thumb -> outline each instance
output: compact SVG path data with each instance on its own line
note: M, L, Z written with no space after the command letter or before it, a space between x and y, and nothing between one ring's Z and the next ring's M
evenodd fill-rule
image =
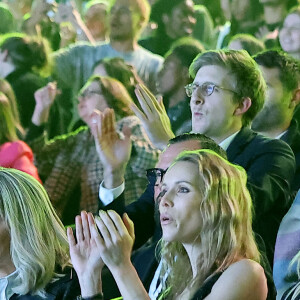
M133 240L135 239L134 228L134 224L130 218L129 217L127 213L124 213L122 218L125 226L128 231L129 234Z

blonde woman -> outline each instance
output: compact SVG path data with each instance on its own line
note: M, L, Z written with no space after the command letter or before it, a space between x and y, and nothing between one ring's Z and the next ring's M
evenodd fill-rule
M265 274L259 263L260 256L254 240L251 223L252 219L252 202L246 186L246 173L242 168L231 164L210 150L196 150L182 153L169 168L164 176L158 201L160 214L160 220L163 231L161 257L163 267L160 275L163 283L163 290L158 299L184 299L263 300L267 298L267 286ZM130 253L134 238L133 225L126 214L122 220L114 211L101 212L96 219L97 230L92 215L84 213L76 218L77 241L76 243L70 228L68 234L72 261L79 277L83 296L94 296L98 299L101 294L101 260L105 263L112 273L124 300L137 299L150 299L142 285L133 266L130 261Z
M25 173L17 170L11 169L0 168L0 286L0 300L17 299L61 299L75 299L80 295L80 291L77 278L75 273L71 268L67 239L63 225L57 216L50 202L46 192L40 183L32 177Z

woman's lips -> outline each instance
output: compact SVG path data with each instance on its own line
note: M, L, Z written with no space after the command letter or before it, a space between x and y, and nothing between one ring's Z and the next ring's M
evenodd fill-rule
M166 214L161 214L160 217L160 221L161 225L167 225L173 222L173 219L170 215Z

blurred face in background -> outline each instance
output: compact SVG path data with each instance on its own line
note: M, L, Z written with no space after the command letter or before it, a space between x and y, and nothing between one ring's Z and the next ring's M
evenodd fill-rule
M79 102L78 105L78 112L81 119L90 127L91 125L91 115L95 109L96 109L102 112L104 111L104 109L108 107L108 105L102 93L102 91L100 85L97 81L92 81L89 85L85 86L81 91L78 97Z
M283 26L280 31L279 34L279 38L280 44L283 50L292 55L294 54L292 53L299 53L300 51L300 16L296 13L292 13L287 16L284 21Z
M107 7L108 6L103 3L97 3L89 8L86 13L85 16L85 23L92 35L95 40L104 40L106 34L108 30L107 11Z
M170 14L164 14L162 17L163 22L165 25L167 34L168 34L175 39L179 38L184 37L193 33L193 29L196 23L194 8L194 4L192 0L185 0L173 8Z

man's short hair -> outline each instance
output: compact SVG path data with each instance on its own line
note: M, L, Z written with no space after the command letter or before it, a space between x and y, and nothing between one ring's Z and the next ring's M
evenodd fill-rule
M180 135L179 135L169 140L168 146L174 144L181 142L192 140L196 140L199 141L199 147L201 147L201 149L209 149L215 152L219 155L225 159L227 159L227 155L225 150L216 143L215 141L203 134L197 133L185 133Z
M203 45L197 40L191 37L185 37L179 39L172 44L170 50L166 53L165 58L166 58L170 55L174 56L180 60L182 66L184 66L188 68L194 59L198 54L203 52L205 49Z
M248 126L263 106L266 92L266 84L258 66L246 50L212 50L211 51L207 51L197 56L194 60L189 69L190 74L194 79L200 67L214 65L227 69L231 75L235 77L235 90L238 94L234 96L233 101L241 104L244 98L249 97L252 103L249 109L242 115L242 122L243 126Z
M273 50L269 50L258 54L254 58L257 64L267 68L277 68L279 71L279 77L282 84L286 91L290 92L294 90L299 86L300 78L300 65L298 60L287 54L281 51Z

